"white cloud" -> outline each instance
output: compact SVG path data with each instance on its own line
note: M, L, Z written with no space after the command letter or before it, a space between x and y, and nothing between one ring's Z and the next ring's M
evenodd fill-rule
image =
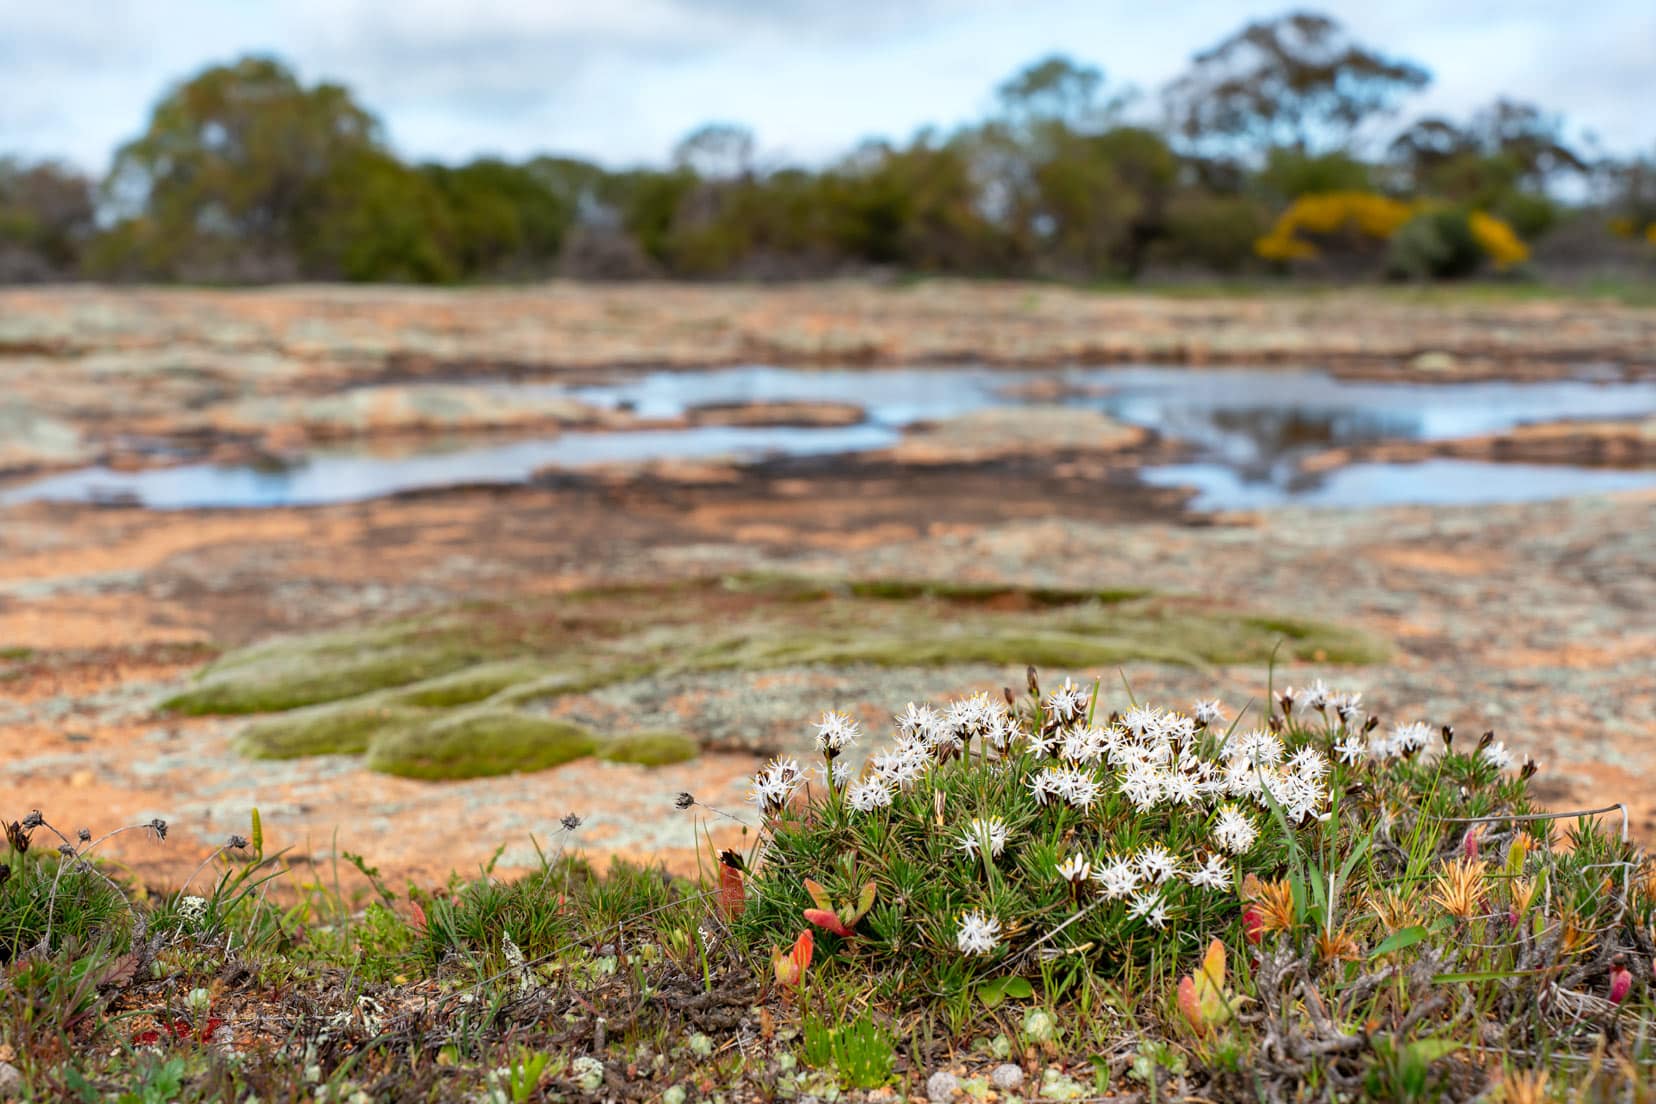
M923 123L953 125L981 114L995 84L1024 62L1055 49L1101 65L1112 79L1154 88L1181 69L1188 57L1247 21L1282 11L1285 0L1183 0L1176 10L1135 0L416 0L58 0L42 4L0 0L13 6L0 16L0 151L66 155L87 168L102 169L116 143L140 131L149 108L168 84L205 65L249 52L273 52L289 60L306 79L340 79L385 120L395 145L407 155L455 160L486 151L518 156L549 148L616 162L661 159L676 138L707 119L733 119L756 127L762 149L814 160L843 151L869 133L905 138ZM1436 0L1326 0L1321 4L1363 40L1427 64L1437 81L1405 111L1462 115L1504 93L1566 112L1577 126L1594 128L1612 149L1649 148L1656 137L1646 106L1656 92L1656 9L1646 0L1602 0L1590 10L1539 0L1475 0L1452 8Z

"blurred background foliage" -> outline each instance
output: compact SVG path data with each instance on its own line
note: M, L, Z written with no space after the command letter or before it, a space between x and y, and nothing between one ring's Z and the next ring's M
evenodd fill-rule
M340 84L305 85L278 58L250 57L204 71L167 90L144 132L118 150L104 179L94 180L65 165L0 158L0 281L101 280L235 284L307 279L436 283L577 278L783 279L878 273L1040 278L1082 282L1282 275L1312 280L1443 279L1480 275L1650 275L1656 271L1656 153L1616 158L1572 137L1563 119L1539 107L1502 98L1466 119L1403 118L1406 101L1431 81L1422 67L1352 40L1331 18L1302 12L1250 24L1202 53L1154 99L1110 83L1102 69L1060 55L1038 59L997 86L990 117L948 133L925 129L905 142L869 140L827 166L771 164L741 124L713 121L682 139L664 166L613 169L567 156L412 165L397 157L373 113Z

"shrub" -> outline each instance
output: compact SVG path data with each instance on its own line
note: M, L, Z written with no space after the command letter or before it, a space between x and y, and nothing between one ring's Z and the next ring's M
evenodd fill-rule
M1255 243L1255 251L1264 259L1282 262L1315 258L1321 253L1316 239L1342 238L1361 247L1368 247L1388 239L1413 217L1417 209L1415 205L1370 192L1339 191L1304 195L1295 200L1277 220L1270 232Z
M1481 211L1474 211L1467 216L1470 232L1479 247L1499 271L1522 263L1528 259L1529 251L1511 225L1501 219Z
M1466 215L1457 210L1439 209L1417 214L1390 240L1386 258L1386 271L1391 276L1418 280L1459 278L1470 275L1480 267L1484 259L1484 253Z

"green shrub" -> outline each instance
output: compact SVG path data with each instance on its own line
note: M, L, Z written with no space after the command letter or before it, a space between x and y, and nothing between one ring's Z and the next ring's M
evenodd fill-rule
M1475 273L1484 261L1484 254L1472 232L1466 213L1455 209L1437 209L1416 214L1391 237L1386 256L1386 271L1391 277L1415 280L1429 280L1462 278Z

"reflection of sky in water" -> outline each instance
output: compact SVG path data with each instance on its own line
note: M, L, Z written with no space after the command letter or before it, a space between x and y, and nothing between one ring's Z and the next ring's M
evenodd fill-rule
M0 504L28 499L116 500L126 497L161 510L200 507L262 507L356 501L414 489L478 483L525 482L535 471L548 467L579 467L641 459L696 459L723 456L805 455L869 450L896 442L897 433L874 425L813 429L733 427L703 427L694 432L641 430L632 432L572 433L557 438L403 455L378 456L357 452L315 454L302 464L285 470L260 471L247 467L195 465L128 473L93 468L52 476L0 494Z
M1656 487L1656 472L1612 470L1444 459L1432 459L1413 464L1357 463L1331 471L1301 485L1246 480L1237 471L1213 464L1180 464L1147 468L1138 473L1145 482L1160 486L1196 488L1191 508L1203 511L1263 508L1290 504L1329 507L1401 505L1464 505L1547 500L1587 494Z
M272 471L200 465L125 474L95 469L66 473L0 492L0 503L33 499L131 499L158 508L300 505L359 500L409 490L458 484L522 482L539 469L649 460L828 454L886 447L914 422L947 418L992 406L1047 401L1096 410L1192 444L1200 461L1147 470L1146 481L1199 487L1198 508L1235 508L1282 503L1357 505L1402 502L1488 502L1556 497L1656 483L1656 474L1436 460L1420 464L1358 464L1311 479L1298 471L1298 460L1323 448L1393 439L1441 439L1495 432L1528 422L1641 416L1656 413L1656 382L1604 384L1579 379L1538 383L1387 383L1338 380L1321 372L1122 367L1041 372L983 369L798 370L750 367L641 374L599 386L498 383L486 385L509 394L565 394L600 407L625 407L644 417L665 418L708 404L764 402L842 402L863 406L869 417L860 426L815 428L710 426L628 432L574 432L547 439L478 445L438 440L392 451L371 446L315 452L294 468ZM1031 384L1059 384L1053 399L1019 398Z

